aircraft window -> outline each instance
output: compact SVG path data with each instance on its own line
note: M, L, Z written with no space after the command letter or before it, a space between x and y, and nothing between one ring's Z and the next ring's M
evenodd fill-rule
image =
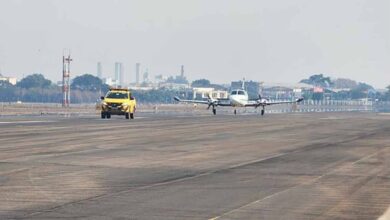
M231 95L236 95L237 93L237 91L233 91L232 90Z
M245 95L244 91L238 91L238 94L241 95Z
M110 92L107 96L106 98L121 99L128 99L128 94L126 93Z

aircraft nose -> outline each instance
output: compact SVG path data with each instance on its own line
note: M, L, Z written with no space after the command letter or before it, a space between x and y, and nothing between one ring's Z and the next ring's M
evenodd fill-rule
M238 103L238 98L234 96L233 97L232 95L231 100L233 103Z

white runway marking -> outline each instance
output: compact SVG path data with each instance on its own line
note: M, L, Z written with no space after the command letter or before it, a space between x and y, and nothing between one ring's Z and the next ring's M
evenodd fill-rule
M377 219L379 220L389 220L390 218L390 207L389 207L382 216Z
M54 122L52 121L6 121L4 122L0 121L0 124L18 124L33 123L45 123Z

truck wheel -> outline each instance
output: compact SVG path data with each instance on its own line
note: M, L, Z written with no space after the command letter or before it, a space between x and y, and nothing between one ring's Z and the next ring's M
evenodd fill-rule
M107 113L106 116L109 120L111 118L111 114L109 113Z
M106 113L105 112L101 112L101 118L104 119L106 118Z
M129 119L129 113L125 113L125 118L128 119Z
M134 119L134 113L130 113L130 118L133 119Z

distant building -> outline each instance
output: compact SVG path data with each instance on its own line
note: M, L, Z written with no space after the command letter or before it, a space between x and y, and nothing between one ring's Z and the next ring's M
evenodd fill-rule
M141 64L140 63L136 63L136 71L135 69L136 73L136 81L135 82L137 85L140 84L140 66Z
M144 85L142 84L140 85L132 84L127 87L131 90L141 90L143 91L154 90L158 89L158 86L154 84L148 84Z
M123 64L119 62L116 62L115 65L115 76L116 86L122 86L124 85L123 74Z
M110 77L107 78L104 78L103 81L104 83L110 86L118 86L119 83L116 81L117 80Z
M101 61L100 63L99 61L97 64L97 77L101 79L103 78L102 65Z
M146 69L143 75L143 83L148 83L149 81L149 76L148 69Z
M188 84L172 83L169 82L159 83L159 88L174 90L183 90L190 89L190 85Z
M261 90L261 95L264 97L272 99L293 99L298 98L303 96L303 94L309 91L311 92L313 90L313 86L308 84L302 83L292 83L288 84L284 83L263 83L262 86Z
M15 77L7 77L0 74L0 81L6 81L13 85L16 85L17 82L17 78Z
M193 96L192 98L195 99L203 99L208 98L209 94L212 98L219 99L224 99L228 98L228 92L223 90L215 90L215 88L192 88Z
M184 77L184 65L181 65L181 73L180 75L183 79Z
M155 78L155 83L158 83L156 84L161 83L162 83L166 81L167 79L167 77L166 77L161 74L160 75L156 75Z

